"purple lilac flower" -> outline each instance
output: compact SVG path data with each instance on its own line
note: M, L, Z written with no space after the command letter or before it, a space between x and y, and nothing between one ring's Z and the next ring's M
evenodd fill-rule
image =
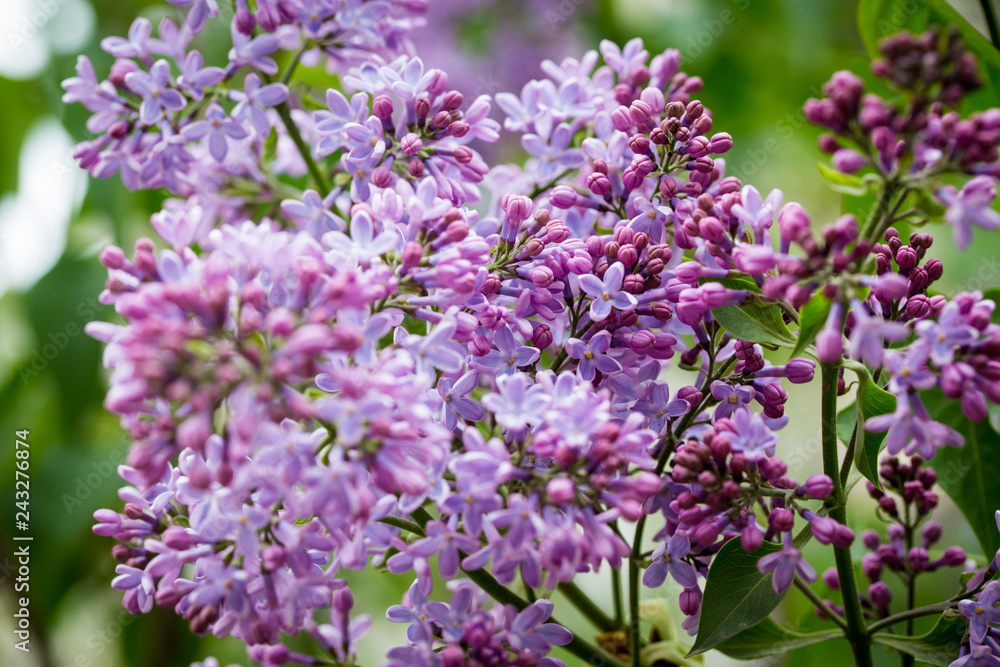
M260 76L252 71L244 80L244 91L230 91L230 99L237 102L237 106L233 109L232 116L240 121L249 122L261 137L266 137L271 129L271 122L266 113L265 107L273 107L284 101L288 96L288 87L280 83L273 83L262 86Z
M622 371L622 364L606 354L611 344L611 334L605 330L594 335L588 342L575 338L571 338L566 342L565 349L570 357L578 360L577 371L581 379L588 381L593 381L598 371L606 375Z
M732 422L736 432L728 434L733 451L742 453L748 461L759 461L774 455L775 447L779 438L767 426L762 418L748 409L736 411L732 418Z
M917 323L916 330L919 336L926 341L930 347L929 356L934 363L941 367L952 363L956 350L966 346L978 339L979 333L976 329L963 321L960 306L957 302L952 301L943 308L936 322L931 320L922 320Z
M995 606L1000 600L1000 582L993 581L986 585L978 595L977 599L963 600L959 602L959 610L969 621L969 632L974 643L979 644L983 643L990 624L1000 624L1000 608Z
M467 395L477 387L479 380L479 372L471 371L466 373L457 380L453 381L443 377L438 386L438 390L442 396L443 408L443 421L448 429L453 431L456 427L458 414L468 421L475 422L482 420L486 413L482 406Z
M518 345L510 328L505 326L497 331L492 340L497 349L492 349L485 355L476 360L476 364L485 369L492 369L499 375L513 375L519 367L529 366L537 361L540 356L540 351L532 346Z
M612 309L625 310L636 307L637 301L633 295L621 290L626 268L619 262L615 262L606 270L603 281L591 274L582 275L579 279L580 288L587 294L593 298L590 308L590 318L596 322L604 321L611 313Z
M157 121L165 110L176 111L183 109L186 105L184 97L177 91L167 86L170 81L170 66L166 60L159 60L153 65L148 73L139 71L130 73L125 77L129 89L142 97L139 117L141 122L147 125L151 125Z
M668 573L684 588L694 588L697 584L697 572L691 564L682 560L690 551L691 542L688 537L681 535L674 535L668 540L657 545L651 556L652 563L645 571L642 581L645 586L652 588L657 588L663 585Z
M817 579L817 574L815 570L808 562L804 560L800 551L793 544L791 533L787 531L784 536L783 546L781 550L767 555L760 558L757 564L758 570L763 574L772 573L772 585L776 593L782 594L790 587L796 573L807 583L814 583Z
M510 625L510 629L506 632L505 637L515 651L528 650L540 654L545 654L554 646L561 646L569 643L573 637L572 632L557 624L544 622L551 616L554 605L551 600L538 600L518 614Z
M944 219L953 226L955 242L960 249L965 249L972 241L972 226L993 230L1000 228L1000 214L992 209L992 204L997 195L993 176L981 175L969 180L959 192L952 186L944 186L937 191L937 196L947 207Z
M580 167L584 163L585 157L581 149L569 147L573 137L573 133L568 125L561 122L553 131L547 141L539 136L532 134L526 134L522 136L522 144L527 152L539 160L538 173L538 179L548 180L564 169L571 169Z
M900 323L886 321L877 315L869 315L860 301L855 301L851 308L855 319L852 328L847 352L852 357L861 360L875 368L881 367L884 342L902 340L908 333L908 329Z
M691 408L690 404L685 400L677 398L670 400L670 393L667 383L658 381L649 382L646 397L635 402L631 409L646 416L648 420L648 428L657 433L663 433L669 419L686 414Z
M496 380L499 393L490 393L483 397L483 405L496 415L497 421L503 426L516 432L522 432L527 428L540 422L550 399L544 387L532 383L526 374L518 372L508 375L499 375Z
M209 152L215 160L220 162L224 160L229 150L230 140L239 140L247 137L248 133L242 124L228 117L221 107L217 103L212 103L207 111L203 120L196 121L185 126L181 132L187 140L196 141L207 137Z
M715 411L714 420L731 417L734 413L742 411L749 410L749 404L756 394L755 388L748 385L733 385L717 380L712 383L710 389L713 397L720 402Z

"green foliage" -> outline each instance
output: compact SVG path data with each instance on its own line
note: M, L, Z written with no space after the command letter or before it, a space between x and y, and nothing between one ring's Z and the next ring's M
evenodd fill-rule
M757 624L718 644L715 648L732 658L740 660L749 660L774 655L785 654L795 649L843 637L843 633L837 629L816 632L802 633L790 630L781 626L768 616Z
M872 641L913 656L923 663L942 667L946 667L956 659L966 630L967 623L961 619L949 621L941 618L931 631L921 636L911 637L878 632L872 635Z
M762 556L781 550L780 546L765 541L755 553L748 553L743 550L739 539L731 539L720 550L712 562L706 582L697 637L689 655L696 655L706 651L754 626L767 617L777 607L783 596L774 592L770 575L762 575L757 568L757 563Z
M858 401L838 412L837 423L838 437L847 444L853 437L856 441L855 463L859 472L876 486L881 488L878 476L878 458L886 433L875 433L864 429L864 423L868 418L892 412L896 409L896 399L894 395L881 388L870 379L867 379L858 386Z
M868 190L868 184L862 179L854 175L844 173L830 167L823 162L819 162L817 166L821 175L831 189L836 192L847 195L858 197L865 195Z
M970 524L986 555L995 554L1000 548L1000 535L995 519L997 500L1000 496L1000 435L986 421L979 423L972 422L962 412L960 403L947 398L938 388L922 393L922 399L932 418L958 431L965 439L965 447L941 447L930 463L938 473L938 483L957 505Z
M795 336L788 328L784 321L781 309L777 305L768 302L759 297L760 290L754 282L747 278L725 278L717 281L729 288L751 292L750 298L740 306L722 306L712 310L713 317L724 329L739 339L751 342L781 347L793 347L796 342Z
M799 318L799 327L796 344L789 358L793 358L801 355L815 339L818 334L822 329L825 323L832 305L831 301L819 290L812 296L807 304L802 308Z

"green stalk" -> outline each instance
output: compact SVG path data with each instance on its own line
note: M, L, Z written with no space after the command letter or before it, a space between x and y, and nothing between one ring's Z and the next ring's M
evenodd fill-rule
M599 607L573 582L560 582L557 589L602 632L612 632L619 629L619 625Z
M841 524L846 524L846 495L841 481L836 430L838 371L835 366L821 363L822 392L821 405L823 460L824 473L834 482L834 492L828 501L829 516ZM851 645L857 667L873 667L871 647L859 599L852 558L849 548L834 547L835 561L842 592L847 626L846 635Z
M293 141L302 157L312 178L320 192L320 196L324 197L331 191L329 183L312 156L309 148L303 139L291 115L287 100L274 107L286 128L289 136Z

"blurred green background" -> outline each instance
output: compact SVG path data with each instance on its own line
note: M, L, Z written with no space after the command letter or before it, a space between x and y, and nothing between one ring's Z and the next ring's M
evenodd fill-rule
M134 620L121 611L120 594L108 587L114 571L110 541L90 533L94 509L119 506L115 466L123 460L127 441L101 404L106 385L99 344L80 333L86 321L115 317L95 300L105 279L96 254L106 242L129 248L137 237L152 234L148 220L163 196L158 193L129 193L118 180L92 181L73 164L70 147L87 137L83 108L62 106L59 82L72 75L77 52L89 54L100 77L112 60L97 47L101 37L125 34L134 16L181 16L176 7L139 0L5 0L0 20L0 98L4 103L0 133L0 431L3 443L0 467L0 665L22 667L175 667L212 654L223 663L249 664L239 642L197 638L167 609ZM683 69L707 82L701 98L714 113L716 131L729 131L736 141L727 169L766 192L776 186L811 210L815 223L832 220L839 212L840 198L825 188L817 172L816 131L803 123L800 107L837 68L864 67L865 55L854 24L854 3L848 0L569 0L537 3L523 2L451 3L433 30L454 32L450 55L438 48L430 64L447 67L449 57L461 59L463 81L477 92L492 92L540 75L540 70L505 72L502 54L511 32L530 34L534 50L553 57L593 47L604 37L620 43L639 35L653 54L672 46L684 53ZM13 603L12 555L14 431L30 429L32 499L31 654L14 651L10 621ZM787 407L795 419L783 433L779 452L790 464L790 474L801 479L819 469L818 388L809 386L795 390ZM357 588L359 608L373 615L376 629L362 642L361 665L376 665L387 647L401 642L402 629L381 619L386 605L397 602L409 581L364 574ZM945 262L948 292L999 283L998 236L978 236L976 261ZM760 664L837 665L849 663L846 642L837 642ZM946 525L945 540L976 551L976 542L947 502L938 517ZM954 593L954 571L928 577L918 603L932 602ZM781 612L792 626L818 627L802 597L792 592ZM862 491L852 504L855 529L877 524ZM581 583L597 600L610 598L604 578L590 577ZM945 259L955 254L948 233L938 233L933 253ZM952 3L979 28L983 26L977 2ZM828 566L827 552L815 548L808 554L820 572ZM734 662L712 653L705 664L724 665ZM898 655L879 654L879 664L898 664ZM560 604L561 618L575 618Z

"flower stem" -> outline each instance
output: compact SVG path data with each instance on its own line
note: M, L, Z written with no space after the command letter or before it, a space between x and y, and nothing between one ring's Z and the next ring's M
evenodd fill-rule
M879 620L872 623L868 630L869 634L873 633L883 628L889 627L898 623L921 617L943 613L945 611L954 607L956 603L953 599L931 605L908 610Z
M832 621L846 632L848 629L846 623L840 615L833 610L832 606L813 591L808 584L803 581L800 577L796 576L793 581L794 585L820 610Z
M330 185L312 156L310 150L303 139L291 115L291 109L286 101L274 107L286 128L289 136L296 146L304 161L311 176L320 192L321 197L325 197L330 191Z
M601 632L612 632L619 629L619 625L599 607L573 582L560 582L558 586L559 591L566 597L568 601L589 619Z
M828 502L829 516L841 524L846 524L846 496L841 480L836 429L838 374L837 368L830 364L821 364L821 377L822 387L821 410L823 461L824 472L834 482L834 491ZM835 561L842 592L847 626L846 633L854 654L857 667L873 667L869 637L865 624L858 594L852 558L849 548L835 547Z

